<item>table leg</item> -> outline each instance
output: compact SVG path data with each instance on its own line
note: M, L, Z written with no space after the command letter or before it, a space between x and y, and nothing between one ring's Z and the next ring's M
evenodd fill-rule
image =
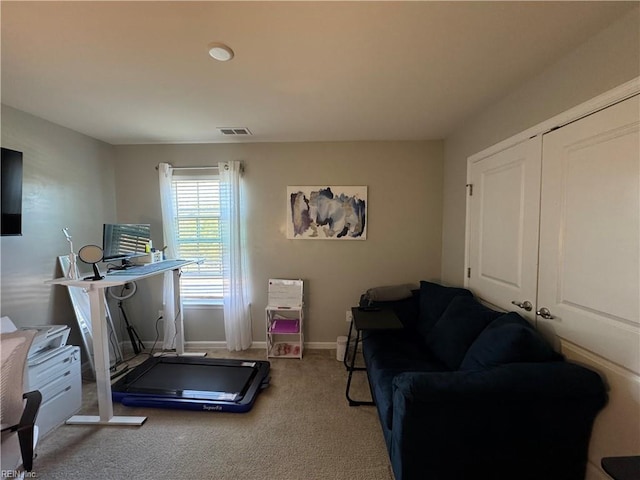
M349 372L347 382L346 390L345 394L349 404L349 406L375 405L375 401L361 401L353 400L350 396L350 388L352 379L352 375L354 371L366 371L366 367L355 367L355 363L359 344L361 337L361 330L357 330L353 353L348 370Z
M350 345L353 326L353 318L350 323L349 331L348 333L347 342L345 350L345 354L343 359L343 363L347 371L349 371L348 357L349 355L349 347Z
M180 292L180 283L179 279L181 274L179 269L172 270L174 289L173 287L174 296L173 300L174 304L176 336L176 354L180 356L206 357L206 352L185 352L184 347L184 331L183 316Z
M111 382L109 368L110 363L109 356L108 336L105 309L104 292L102 288L91 287L88 292L90 301L91 319L93 335L93 345L97 392L99 416L76 415L67 420L66 424L87 424L140 426L146 421L146 417L138 416L114 416L111 394Z

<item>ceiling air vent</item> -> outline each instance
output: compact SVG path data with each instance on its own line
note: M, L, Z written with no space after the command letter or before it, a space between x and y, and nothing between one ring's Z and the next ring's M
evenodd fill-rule
M217 127L220 133L225 136L235 136L252 135L248 128L244 127Z

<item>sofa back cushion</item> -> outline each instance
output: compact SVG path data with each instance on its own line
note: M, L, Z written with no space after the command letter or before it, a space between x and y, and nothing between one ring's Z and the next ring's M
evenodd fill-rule
M564 359L562 355L554 351L550 344L524 319L514 312L510 312L501 316L493 322L481 333L470 347L460 365L460 370L473 370L484 369L503 364L521 362L535 362L556 361Z
M419 332L425 340L431 330L438 321L453 299L459 296L473 297L471 293L468 289L453 287L447 287L434 283L421 280L420 285L419 315L416 327Z
M427 345L435 357L452 370L458 370L469 348L484 329L494 320L503 314L488 308L481 304L471 296L461 295L452 299L448 306L434 326L425 338Z

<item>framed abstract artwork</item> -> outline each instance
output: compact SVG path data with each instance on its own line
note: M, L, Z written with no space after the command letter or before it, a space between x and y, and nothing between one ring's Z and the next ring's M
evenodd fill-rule
M367 231L367 186L287 186L287 238L292 239L362 240L366 240Z

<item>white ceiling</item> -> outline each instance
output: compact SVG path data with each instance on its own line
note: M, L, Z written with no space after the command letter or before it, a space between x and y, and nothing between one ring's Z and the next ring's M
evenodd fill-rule
M149 2L1 2L2 49L2 103L113 144L243 141L221 136L215 127L247 127L254 135L246 141L270 141L412 140L444 138L465 120L539 72L637 5L631 2ZM235 51L235 59L224 64L208 57L208 43L223 41Z

